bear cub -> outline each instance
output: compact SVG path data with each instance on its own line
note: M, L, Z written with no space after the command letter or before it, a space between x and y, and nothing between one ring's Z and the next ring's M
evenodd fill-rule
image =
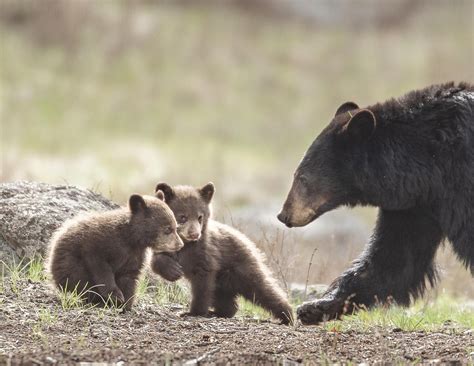
M285 325L293 321L292 310L283 292L278 286L264 262L262 254L250 240L238 231L228 226L212 220L210 203L214 194L214 185L209 183L200 189L188 186L178 186L172 187L165 183L159 183L156 188L156 192L163 192L167 203L173 212L178 223L178 232L185 245L180 251L173 253L154 253L152 260L152 270L169 281L175 281L183 276L191 282L192 299L189 313L186 315L199 316L214 315L220 317L233 317L238 310L237 299L238 294L269 311ZM208 310L212 307L213 311Z
M90 214L69 220L52 236L46 266L56 287L69 292L77 291L88 303L103 305L109 301L128 310L132 307L137 283L144 261L147 248L151 248L154 252L179 250L184 245L177 233L177 224L172 212L164 202L163 192L157 192L156 197L133 194L129 199L129 206L106 212Z

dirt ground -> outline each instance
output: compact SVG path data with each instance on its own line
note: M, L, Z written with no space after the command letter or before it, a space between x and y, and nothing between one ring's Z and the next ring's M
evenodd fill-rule
M369 363L406 362L452 362L466 364L474 361L474 355L467 352L474 344L472 330L454 334L450 331L433 333L419 332L403 332L398 329L373 329L365 333L349 332L340 333L327 331L317 326L301 326L289 327L270 322L263 322L248 318L236 318L228 320L212 318L180 318L178 306L160 307L145 297L139 301L131 312L122 313L112 310L78 308L62 310L57 296L46 284L19 281L16 292L6 286L0 294L0 365L41 364L75 364L79 362L96 362L146 364L281 364L285 365L338 362Z

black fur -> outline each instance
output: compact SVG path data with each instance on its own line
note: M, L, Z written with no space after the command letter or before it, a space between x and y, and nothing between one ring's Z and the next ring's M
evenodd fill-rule
M458 257L474 275L474 86L466 83L446 83L411 92L402 97L362 109L354 105L355 109L340 108L343 112L337 114L333 120L312 144L296 171L292 187L279 219L289 226L303 226L330 210L342 205L369 205L381 208L374 233L366 249L352 267L335 280L322 300L302 305L297 312L304 323L316 323L325 318L334 318L354 309L354 304L368 306L391 299L400 304L409 305L410 299L423 295L426 279L433 286L437 277L433 262L436 251L443 239L449 241Z

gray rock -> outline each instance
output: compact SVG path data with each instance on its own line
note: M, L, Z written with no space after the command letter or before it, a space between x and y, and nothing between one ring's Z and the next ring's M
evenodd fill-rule
M290 283L290 297L293 301L298 302L302 302L315 300L321 298L328 288L329 286L325 284L312 284L307 286L305 295L305 289L306 285L299 283Z
M6 261L17 260L21 258L30 259L37 255L44 255L49 241L53 233L66 220L82 212L95 211L103 211L118 208L119 205L90 190L67 185L51 185L43 183L20 181L22 182L0 183L0 260Z

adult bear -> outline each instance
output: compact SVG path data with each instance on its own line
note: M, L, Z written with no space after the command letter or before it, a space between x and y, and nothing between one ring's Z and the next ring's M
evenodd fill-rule
M345 312L353 312L359 305L369 307L379 302L391 301L408 306L410 299L423 295L427 279L432 287L438 277L433 263L436 250L444 240L449 241L458 257L474 276L474 85L466 83L446 83L411 92L402 97L361 109L351 101L339 107L334 118L311 145L295 172L291 189L278 219L290 227L307 225L322 214L342 205L367 205L379 207L377 223L370 241L361 255L341 276L334 281L321 299L303 304L298 309L298 317L304 324L315 324L323 320L337 318Z

